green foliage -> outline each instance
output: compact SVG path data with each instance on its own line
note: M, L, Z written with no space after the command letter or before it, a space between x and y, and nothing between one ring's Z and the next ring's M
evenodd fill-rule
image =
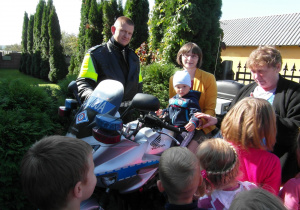
M62 80L67 74L68 73L64 55L63 56L63 51L61 43L61 32L57 15L54 7L51 12L50 18L49 21L49 25L50 49L50 56L49 60L50 66L50 71L48 77L51 82L55 82L55 84L58 80Z
M106 42L109 40L112 35L111 32L111 27L114 23L117 18L118 16L119 18L120 13L118 10L118 5L116 0L109 0L103 2L103 33L102 31L103 37L103 41Z
M101 43L102 43L103 38L102 33L103 28L102 13L101 7L98 8L98 6L96 0L91 0L90 11L89 9L88 19L88 23L86 26L85 41L86 39L85 48L86 49L88 49L92 47Z
M44 80L49 80L48 77L48 75L50 71L49 57L49 53L50 49L49 44L50 37L49 36L49 30L48 25L49 21L49 17L53 8L53 4L52 0L48 0L47 4L44 9L43 12L42 20L41 33L41 54L40 69L38 77Z
M40 74L41 56L41 55L42 35L41 37L42 27L43 13L45 6L45 2L44 0L40 0L37 6L35 15L34 16L33 38L33 58L32 62L31 69L32 76L39 78Z
M63 52L65 55L72 56L76 56L76 52L78 39L76 35L74 34L70 34L66 33L68 32L62 31L62 39L61 43L63 48Z
M56 89L54 89L53 94L57 99L59 105L64 105L66 97L67 98L74 98L73 94L68 90L68 85L69 85L71 81L73 81L77 79L77 75L67 75L65 79L59 81L57 84L60 87Z
M27 52L31 54L33 50L33 29L34 21L34 17L35 16L31 15L29 21L27 31Z
M41 47L42 38L41 33L42 22L43 16L43 11L45 7L45 2L44 0L40 0L37 6L35 15L34 16L34 23L33 34L34 50L39 51L40 51Z
M31 68L32 76L36 77L37 78L41 77L40 76L40 72L41 60L41 52L39 51L35 51L33 54L33 58Z
M146 93L156 96L159 99L161 108L166 108L168 104L169 96L169 78L174 74L176 70L179 70L172 64L168 64L154 63L146 66L142 66L143 88L143 92Z
M221 10L222 0L213 0L209 1L203 0L178 0L162 1L158 0L155 4L152 17L149 22L150 30L149 44L151 50L159 48L162 53L162 58L164 62L171 62L176 64L176 56L181 46L182 46L188 42L194 42L203 50L203 66L200 68L212 73L216 72L217 76L220 72L220 64L221 60L219 51L220 36L222 32L220 26L219 20L221 16Z
M57 114L57 105L53 99L47 93L44 89L36 86L31 86L27 83L19 79L11 81L5 80L0 80L0 113L1 117L0 126L0 184L1 188L0 193L0 209L33 209L23 194L20 182L19 169L20 162L24 154L33 143L46 135L52 135L58 126L55 122Z
M30 72L31 68L32 58L31 54L28 54L26 60L26 74L31 75L31 70Z
M130 43L130 47L135 50L136 49L144 42L147 41L148 37L148 24L147 26L149 11L149 4L148 0L127 0L125 6L125 10L124 15L130 18L131 18L135 25L134 30L134 35L133 33L132 39Z
M163 23L165 18L164 15L164 9L162 8L164 5L164 1L162 0L157 0L154 2L156 2L152 10L152 13L151 18L148 22L149 28L149 38L148 42L150 43L150 47L153 49L159 49L161 40L162 40L164 33L164 28Z
M19 68L20 72L25 73L26 73L26 65L27 61L28 53L22 53L21 57L20 66L20 70Z
M23 23L22 38L21 47L22 49L21 48L22 53L27 53L27 32L29 20L27 12L25 12L24 15Z

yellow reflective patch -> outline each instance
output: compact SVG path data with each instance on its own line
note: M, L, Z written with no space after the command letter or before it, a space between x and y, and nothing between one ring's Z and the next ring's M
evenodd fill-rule
M139 78L139 83L143 82L143 80L141 71L140 69Z
M78 78L89 78L93 80L97 81L98 74L97 74L93 65L93 63L90 57L90 54L88 53L87 52L82 63L81 69L79 74Z

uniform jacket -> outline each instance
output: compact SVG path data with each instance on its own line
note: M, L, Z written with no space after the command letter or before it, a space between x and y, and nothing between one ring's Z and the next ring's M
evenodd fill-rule
M123 48L123 49L116 45L110 40L105 44L96 46L90 49L85 55L77 81L79 95L82 101L88 98L95 88L100 81L107 79L113 79L118 81L122 83L124 87L124 94L123 101L132 100L136 93L142 92L142 80L140 76L140 68L139 59L137 55L132 50L127 47ZM124 51L126 51L126 57L123 56Z

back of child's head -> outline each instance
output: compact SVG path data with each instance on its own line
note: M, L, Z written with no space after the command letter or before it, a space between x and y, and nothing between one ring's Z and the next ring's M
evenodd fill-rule
M161 181L163 187L165 191L168 196L169 202L173 201L177 201L181 197L193 198L192 197L196 190L199 182L201 178L200 175L199 162L195 154L185 147L173 147L164 151L160 159L159 166L159 177Z
M238 193L235 198L232 202L230 207L229 210L241 210L239 209L248 210L285 210L287 209L279 198L273 194L261 188L255 188L247 191L243 191Z
M203 178L202 188L205 188L199 191L200 195L207 191L211 192L216 189L222 189L231 184L235 182L238 175L239 169L239 160L235 148L228 142L220 138L214 138L206 140L199 145L196 155L200 162L200 166L201 174Z
M272 150L276 140L276 118L275 113L271 104L267 101L263 99L248 97L243 99L234 105L229 111L226 115L222 122L221 127L221 132L224 138L229 141L236 143L245 148L254 148Z
M28 196L29 200L40 209L61 209L67 205L68 196L71 190L75 187L76 183L80 181L85 182L89 166L88 161L89 154L92 154L92 147L87 143L79 139L63 136L48 136L50 137L45 137L33 144L28 150L24 156L21 163L21 179L24 193Z
M173 79L173 86L175 87L177 85L181 84L186 85L190 87L191 87L191 79L189 73L186 71L180 71L182 70L178 71L174 74Z

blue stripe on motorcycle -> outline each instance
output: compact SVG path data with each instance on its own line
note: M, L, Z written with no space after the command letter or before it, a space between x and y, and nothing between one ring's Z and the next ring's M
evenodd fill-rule
M157 164L160 162L157 160L153 161L149 161L144 163L136 164L135 165L122 168L115 170L110 171L103 173L96 174L96 176L101 176L116 173L118 174L117 179L117 181L121 181L121 180L129 178L137 175L137 171L142 168L153 165Z

